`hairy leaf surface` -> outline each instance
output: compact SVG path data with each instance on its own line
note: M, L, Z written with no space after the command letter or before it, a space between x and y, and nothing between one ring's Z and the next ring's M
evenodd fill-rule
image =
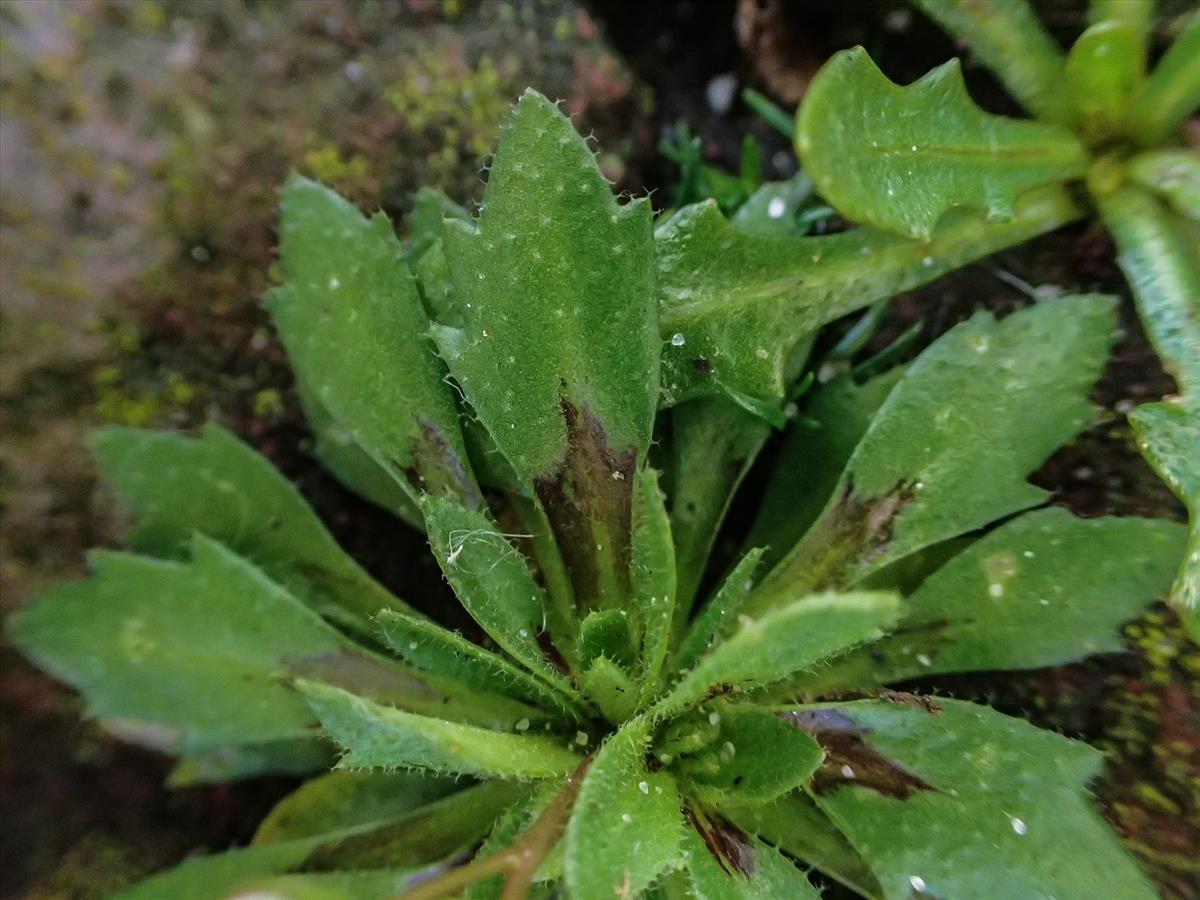
M716 718L719 732L710 746L700 753L680 761L679 770L690 782L691 792L700 797L716 801L766 802L801 786L817 768L822 759L822 749L811 736L790 726L768 711L752 705L714 704L709 722Z
M329 414L399 482L413 489L452 496L469 505L479 505L479 493L468 465L452 393L428 335L429 323L390 222L381 214L369 219L334 192L299 176L290 178L283 191L280 253L287 283L270 291L269 308L299 379Z
M909 237L930 239L944 212L957 205L983 211L992 219L1012 219L1018 196L1031 188L1084 175L1088 159L1083 145L1067 130L1047 123L1014 120L985 113L968 97L957 59L947 62L906 88L893 84L860 46L835 55L820 71L808 89L798 117L797 148L821 195L851 220Z
M347 769L372 768L416 768L436 772L520 779L536 779L568 774L580 759L565 747L565 740L517 733L509 734L408 713L367 700L332 686L303 681L297 684L323 727L346 752L338 766Z
M560 688L552 687L502 656L485 649L461 636L427 620L384 610L377 620L386 640L396 653L416 668L443 675L481 691L496 692L547 710L555 710L560 718L575 718L582 714L581 705L576 697Z
M743 618L738 630L707 653L653 709L653 714L659 721L706 698L714 690L748 689L773 683L812 666L856 644L877 639L896 622L900 603L894 594L878 592L853 593L806 596L771 611L757 619Z
M566 829L565 882L571 900L611 900L616 895L634 896L649 886L660 873L678 864L683 830L679 794L673 777L665 771L650 772L646 765L651 723L645 716L629 721L600 747L585 777Z
M445 223L444 245L455 291L464 302L464 326L459 332L440 328L436 333L444 356L475 410L525 484L555 474L569 451L570 434L561 409L566 403L598 420L615 452L632 449L641 457L648 445L656 398L658 339L653 294L653 256L649 203L642 201L619 205L584 141L554 104L532 90L520 98L501 139L478 221Z

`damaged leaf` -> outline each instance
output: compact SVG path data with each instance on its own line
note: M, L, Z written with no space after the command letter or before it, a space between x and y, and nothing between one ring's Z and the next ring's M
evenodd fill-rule
M871 867L888 898L973 896L980 884L986 884L989 898L1023 898L1044 896L1150 898L1156 895L1093 807L1086 789L1101 767L1101 753L1087 746L969 702L936 698L936 708L885 700L868 700L801 708L788 715L826 747L828 776L810 792ZM837 751L844 744L859 748L848 755ZM853 768L858 760L868 763L864 771Z

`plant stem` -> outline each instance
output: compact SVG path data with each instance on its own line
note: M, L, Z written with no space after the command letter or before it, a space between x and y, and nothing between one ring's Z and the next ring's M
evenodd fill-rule
M403 894L398 900L435 900L486 878L498 875L506 875L506 885L500 900L519 900L524 897L540 865L561 838L585 774L595 755L583 760L534 823L517 842L493 854L449 871Z

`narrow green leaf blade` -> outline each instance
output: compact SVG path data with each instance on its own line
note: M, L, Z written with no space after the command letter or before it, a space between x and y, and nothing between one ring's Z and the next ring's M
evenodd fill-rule
M675 541L678 591L677 616L682 620L692 607L720 526L726 515L737 489L773 429L767 422L722 397L701 397L682 403L671 410L671 445L674 485L671 514L671 526Z
M1041 501L1046 495L1024 478L1092 418L1087 394L1106 358L1114 326L1114 299L1099 295L1079 295L1027 308L999 322L982 312L953 328L921 354L886 398L850 460L819 520L756 590L751 606L757 612L806 592L852 586L868 574L921 549L975 529Z
M344 619L348 613L363 628L366 618L385 608L409 608L369 576L334 540L294 486L268 461L223 428L210 423L197 439L169 432L113 427L99 429L90 441L103 478L114 487L139 520L130 541L139 549L158 556L177 557L186 553L195 531L219 541L262 568L265 572L319 612Z
M1047 123L1014 120L982 112L968 96L957 60L947 62L906 88L891 83L861 47L837 53L819 72L808 89L798 117L797 148L821 195L842 213L857 222L909 237L929 239L943 213L956 205L983 211L992 219L1013 218L1017 197L1030 188L1083 176L1088 160L1084 147L1068 130Z
M1131 135L1143 146L1151 147L1162 144L1178 129L1185 119L1200 107L1200 10L1191 13L1178 36L1160 60L1135 101L1132 117Z
M996 75L1014 97L1038 118L1063 124L1069 123L1071 118L1070 104L1062 91L1064 61L1062 51L1041 24L1032 6L1025 0L914 0L914 4L952 35L967 44L974 55Z
M1187 507L1190 521L1187 545L1182 563L1170 593L1170 603L1180 614L1193 639L1200 644L1200 402L1193 396L1171 403L1146 404L1133 411L1129 418L1143 456Z
M300 380L337 422L406 489L447 495L473 506L482 502L469 468L452 393L428 336L429 323L391 225L382 214L368 219L334 192L299 176L291 177L283 189L280 254L287 282L271 291L267 303Z
M1144 328L1168 372L1175 378L1182 394L1200 394L1200 253L1183 225L1150 194L1133 185L1095 196L1101 216L1116 240L1119 264L1129 281Z
M550 686L501 656L478 646L460 635L427 620L385 610L377 619L386 641L396 653L416 668L442 675L481 691L499 693L553 712L554 718L572 720L584 714L579 699Z
M1064 664L1094 653L1121 651L1120 626L1165 592L1184 552L1184 527L1163 519L1116 518L1080 519L1057 507L1020 515L967 547L928 578L903 604L904 613L896 633L834 662L832 668L817 675L819 683L833 689L865 687L941 672L1022 669ZM801 682L801 690L817 692L820 688Z
M542 590L533 579L520 552L485 514L461 506L449 500L427 497L422 503L430 545L445 575L463 606L500 647L543 677L555 681L563 680L547 660L538 643L538 635L545 629L545 600Z
M334 771L308 781L282 799L258 826L253 839L255 845L273 845L369 824L394 820L420 807L453 793L457 787L454 781L413 772Z
M656 230L660 327L663 335L662 384L665 406L703 395L726 396L730 390L755 398L784 397L791 350L820 327L848 313L926 283L962 265L1064 225L1082 215L1078 206L1058 185L1032 189L1017 200L1011 221L990 222L970 210L950 210L927 240L916 240L865 228L828 236L795 238L746 235L734 228L711 201L682 209Z
M345 769L374 768L416 768L444 774L462 774L522 780L552 777L569 773L580 762L576 754L564 746L565 741L546 737L505 733L409 713L372 702L335 687L301 680L297 685L323 727L345 752L338 766Z
M679 863L683 828L678 791L671 775L662 770L650 772L645 764L652 727L648 718L640 717L625 724L599 750L586 775L567 826L564 874L567 891L572 900L611 900L616 895L635 896L651 884L659 874Z
M878 877L886 898L908 899L915 893L941 897L972 896L985 883L988 897L1004 900L1044 896L1154 898L1155 892L1090 802L1086 786L1100 771L1102 756L1093 748L968 702L936 698L921 704L872 700L799 708L788 717L811 734L826 748L826 760L809 788L817 802L856 847Z
M899 611L899 599L893 594L878 591L807 596L767 613L758 619L743 618L740 629L707 653L651 711L658 722L703 700L718 686L725 692L748 689L774 683L796 672L803 671L856 644L877 639L896 622Z
M665 505L665 499L658 485L658 475L652 468L644 467L636 475L633 509L632 580L641 640L640 667L641 702L645 703L657 694L671 636L676 593L676 561L670 521Z
M753 577L761 562L764 552L762 548L754 548L747 552L728 574L715 594L692 623L678 647L672 660L672 666L678 671L690 669L704 653L730 633L753 588Z

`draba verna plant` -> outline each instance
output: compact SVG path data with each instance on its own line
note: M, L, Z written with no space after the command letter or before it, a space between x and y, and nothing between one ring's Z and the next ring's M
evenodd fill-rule
M1071 219L1095 213L1112 234L1146 332L1179 390L1171 401L1142 405L1129 416L1144 456L1190 510L1190 545L1170 595L1192 638L1200 642L1200 152L1200 130L1185 138L1182 124L1200 108L1200 8L1180 15L1177 38L1148 73L1148 40L1155 9L1154 0L1091 0L1089 25L1065 56L1025 0L913 0L916 5L971 50L1036 120L1022 121L987 114L971 103L955 59L905 88L891 83L860 47L835 55L814 79L797 119L796 144L807 171L823 198L853 221L894 234L929 240L947 209L966 206L1006 220L1038 196L1030 188L1079 184Z
M908 363L889 353L817 379L828 358L812 353L816 331L836 318L1074 218L1078 207L1059 187L1031 188L1001 222L954 209L918 238L864 228L822 237L772 236L737 230L711 200L679 209L655 226L647 199L618 203L586 144L554 104L529 90L505 126L477 219L433 191L421 192L403 246L383 214L368 218L322 185L294 176L283 189L280 284L267 301L315 433L315 453L340 480L424 533L448 583L479 629L464 636L394 597L340 549L292 485L257 453L215 425L195 437L122 428L101 429L92 445L103 476L135 514L134 553L95 552L90 577L53 589L11 619L11 632L32 658L86 694L90 712L120 733L178 754L180 782L327 770L281 801L246 848L193 860L130 889L127 898L639 897L816 898L812 871L868 897L1152 898L1155 892L1093 807L1086 788L1102 763L1097 750L974 703L888 688L927 674L1049 666L1118 648L1117 627L1166 590L1185 550L1184 526L1145 518L1074 518L1025 478L1093 417L1087 394L1103 366L1115 327L1113 298L1085 294L1036 303L999 321L983 312L956 326ZM745 472L774 427L787 427L741 557L702 592L715 533Z

